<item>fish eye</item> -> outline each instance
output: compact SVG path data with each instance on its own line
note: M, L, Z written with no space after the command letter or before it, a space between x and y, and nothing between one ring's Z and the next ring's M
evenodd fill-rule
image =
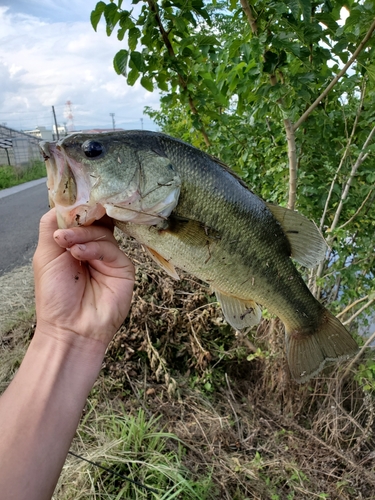
M93 140L87 140L81 146L84 153L88 158L94 158L99 156L104 152L104 148L103 146L100 142Z

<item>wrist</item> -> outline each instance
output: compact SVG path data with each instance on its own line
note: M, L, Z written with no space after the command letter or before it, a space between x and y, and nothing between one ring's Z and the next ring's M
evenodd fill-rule
M89 355L97 356L104 356L107 347L109 342L105 342L102 338L96 338L89 335L93 334L88 332L85 334L73 329L61 326L61 327L55 325L47 321L41 319L37 319L35 334L34 335L46 340L47 337L57 344L61 349L65 349L69 352L74 351L83 352Z
M56 369L60 371L68 370L71 374L80 377L87 378L88 383L93 384L100 370L107 346L102 342L98 340L82 336L70 330L66 330L51 326L42 322L38 322L32 343L32 348L39 353L39 355L45 359L50 369Z

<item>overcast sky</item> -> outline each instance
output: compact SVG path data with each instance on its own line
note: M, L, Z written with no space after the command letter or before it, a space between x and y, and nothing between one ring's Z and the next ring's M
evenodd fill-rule
M94 31L90 22L90 14L96 4L96 0L0 0L0 123L19 130L25 130L41 126L52 127L53 120L51 106L55 106L58 124L68 122L66 101L71 101L75 130L94 127L112 128L112 119L108 113L115 113L116 127L127 129L141 129L141 117L145 129L155 130L155 126L148 116L143 115L144 106L159 107L158 92L150 93L137 84L132 87L127 85L125 78L116 74L112 64L114 54L124 46L124 42L119 42L115 35L107 37L103 23ZM124 5L130 4L130 0L124 0Z

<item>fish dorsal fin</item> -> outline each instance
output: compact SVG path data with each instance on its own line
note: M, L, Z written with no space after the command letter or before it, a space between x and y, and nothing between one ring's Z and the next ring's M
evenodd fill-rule
M168 261L152 248L145 246L146 249L151 257L168 275L177 280L180 280L179 276L173 264L172 264Z
M217 290L215 290L216 297L221 306L224 315L227 322L235 329L240 330L247 327L251 327L259 323L261 318L261 309L253 300L249 299L245 300L232 296L227 295Z
M321 233L315 224L304 216L297 212L283 207L267 203L267 207L281 225L284 232L291 246L291 257L305 267L312 268L321 262L325 256L328 246Z

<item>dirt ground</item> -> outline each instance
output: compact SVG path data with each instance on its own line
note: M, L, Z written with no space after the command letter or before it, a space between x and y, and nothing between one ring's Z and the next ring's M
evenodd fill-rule
M290 380L283 352L283 330L277 319L262 320L260 327L240 337L225 323L219 305L208 287L189 275L182 274L180 282L168 277L147 257L137 243L120 237L123 247L137 266L136 286L131 312L109 347L100 376L94 388L98 398L117 400L131 413L142 407L148 415L160 416L160 426L179 436L185 448L184 463L193 474L207 470L216 486L215 498L244 500L248 498L277 500L325 498L334 499L375 499L375 430L374 395L355 380L355 365L345 373L343 366L328 370L308 384L298 385ZM33 313L33 284L31 267L27 266L0 278L0 386L4 389L17 368L35 327L35 317Z

